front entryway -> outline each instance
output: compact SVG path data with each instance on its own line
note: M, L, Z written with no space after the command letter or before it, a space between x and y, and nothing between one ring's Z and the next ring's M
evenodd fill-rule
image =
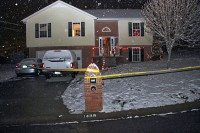
M115 56L117 54L116 49L117 51L116 46L117 48L116 43L116 37L110 37L106 36L104 37L99 37L99 48L98 46L99 50L99 56Z

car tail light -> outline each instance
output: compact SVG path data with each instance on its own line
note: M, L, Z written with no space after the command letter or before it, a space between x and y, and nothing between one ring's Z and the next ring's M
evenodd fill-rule
M43 68L45 67L44 63L40 66Z
M73 68L73 63L70 63L70 68Z
M43 64L40 64L39 68L40 66L40 68L44 68L44 63L41 63Z
M32 64L32 67L36 67L36 65L34 64Z
M14 67L19 68L19 64L15 64L17 65Z

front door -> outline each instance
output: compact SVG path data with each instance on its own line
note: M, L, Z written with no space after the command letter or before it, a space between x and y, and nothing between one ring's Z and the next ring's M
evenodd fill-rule
M115 47L115 37L99 37L99 56L112 56L113 55L113 51Z

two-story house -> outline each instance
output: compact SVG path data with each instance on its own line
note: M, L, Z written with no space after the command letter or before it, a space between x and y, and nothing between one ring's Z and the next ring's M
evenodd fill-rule
M81 10L62 1L59 0L44 8L22 20L26 25L26 44L29 49L29 56L42 58L45 52L45 51L54 49L56 50L61 49L65 49L74 50L79 60L79 67L86 67L92 62L94 62L101 66L101 62L102 58L106 58L107 62L115 60L117 64L125 62L137 62L141 61L148 60L151 55L151 50L153 39L152 35L146 32L146 28L144 20L140 14L140 10L131 9L127 10L123 9L119 9L113 10L114 9L94 10Z

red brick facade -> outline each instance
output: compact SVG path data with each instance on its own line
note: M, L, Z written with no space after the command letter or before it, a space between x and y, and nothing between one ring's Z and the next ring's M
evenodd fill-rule
M118 21L116 20L98 20L96 21L95 22L95 40L96 40L95 44L97 44L94 46L98 46L98 41L99 37L106 36L111 36L118 37ZM110 31L101 31L106 27L110 29Z

